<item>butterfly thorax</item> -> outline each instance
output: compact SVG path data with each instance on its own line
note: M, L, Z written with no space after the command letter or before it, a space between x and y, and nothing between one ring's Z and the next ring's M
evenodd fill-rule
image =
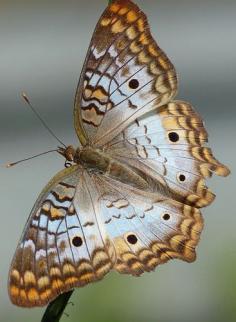
M65 157L67 161L75 163L80 165L87 170L96 174L97 173L106 175L122 182L133 186L139 189L144 189L148 187L148 184L144 177L136 170L132 168L125 163L119 161L113 158L110 154L103 151L101 149L88 146L81 148L76 149L72 146L69 146L65 149L61 148L58 152Z

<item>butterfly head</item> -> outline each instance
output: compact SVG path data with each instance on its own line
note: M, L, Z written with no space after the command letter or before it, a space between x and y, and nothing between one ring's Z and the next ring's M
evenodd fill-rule
M71 146L63 147L59 147L57 151L58 153L64 157L65 157L66 161L70 162L74 162L76 153L76 151L74 147L70 145Z

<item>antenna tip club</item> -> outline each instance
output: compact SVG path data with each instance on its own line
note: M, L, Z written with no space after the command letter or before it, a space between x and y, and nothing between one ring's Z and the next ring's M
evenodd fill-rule
M24 100L29 104L30 104L30 101L26 93L24 92L22 92L21 95Z
M6 168L10 168L18 164L20 162L12 162L10 163L2 164L2 166Z
M9 164L5 164L4 167L6 168L10 168L14 166L14 163L7 163Z

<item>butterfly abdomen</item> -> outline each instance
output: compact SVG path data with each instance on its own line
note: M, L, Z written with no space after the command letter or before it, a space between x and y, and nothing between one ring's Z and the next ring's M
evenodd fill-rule
M81 163L85 167L96 172L100 173L118 180L121 182L126 183L135 187L139 189L148 189L148 183L142 176L129 166L113 158L108 154L98 149L93 148L89 147L79 151L78 158L75 162Z

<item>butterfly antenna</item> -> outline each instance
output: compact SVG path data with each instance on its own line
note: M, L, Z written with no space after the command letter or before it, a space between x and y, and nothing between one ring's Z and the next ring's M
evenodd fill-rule
M53 149L55 150L51 150L38 154L31 157L20 160L15 162L9 163L5 165L6 168L10 168L20 163L36 158L40 156L48 154L52 152L58 152L58 149Z
M42 124L47 130L59 143L65 147L67 146L53 133L53 132L46 123L36 110L32 105L28 97L25 92L22 92L21 95L24 100L31 109L36 116L40 121Z

